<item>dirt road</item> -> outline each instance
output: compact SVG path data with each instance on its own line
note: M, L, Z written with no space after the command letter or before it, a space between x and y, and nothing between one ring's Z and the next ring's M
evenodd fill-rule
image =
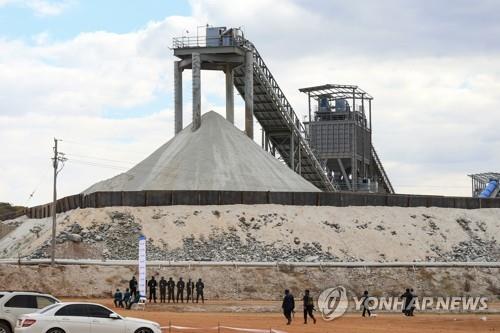
M293 323L289 326L285 325L285 320L279 312L265 312L261 313L255 312L226 312L231 310L240 311L242 307L222 301L217 302L211 301L202 306L192 306L188 309L185 305L156 305L148 306L146 311L117 310L121 315L147 319L159 322L163 327L168 325L206 328L220 325L244 328L263 329L269 330L271 328L291 333L346 333L401 332L404 326L404 333L461 332L500 332L500 314L418 314L414 317L405 317L399 314L379 313L377 317L363 318L358 314L350 313L339 319L329 322L322 320L317 313L318 320L316 325L309 323L304 326L302 313L297 312ZM111 301L101 299L86 301L97 302L114 309ZM276 302L270 302L264 305L263 311L276 307ZM181 312L183 308L189 311L198 311L196 312ZM230 332L229 330L221 329L221 332ZM180 332L173 328L170 332ZM483 316L487 320L480 320ZM213 330L205 330L210 333Z

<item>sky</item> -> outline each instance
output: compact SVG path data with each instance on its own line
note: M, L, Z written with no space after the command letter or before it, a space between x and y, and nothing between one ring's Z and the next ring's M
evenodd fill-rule
M355 84L373 96L373 142L397 193L408 193L470 196L470 173L500 171L500 42L500 2L492 0L450 0L430 1L410 0L350 1L328 0L257 0L249 1L169 0L128 1L108 0L0 0L0 200L27 206L50 202L52 194L51 156L54 137L62 140L58 146L68 159L59 175L58 196L79 193L94 183L127 170L173 137L173 53L170 48L173 36L195 36L203 25L241 27L257 48L298 115L302 117L307 113L307 100L298 88L328 83ZM202 72L202 111L224 112L224 77L222 72ZM191 83L188 70L184 76L184 120L191 119ZM236 96L236 125L243 130L244 106L240 96ZM256 126L256 138L260 137L260 128Z

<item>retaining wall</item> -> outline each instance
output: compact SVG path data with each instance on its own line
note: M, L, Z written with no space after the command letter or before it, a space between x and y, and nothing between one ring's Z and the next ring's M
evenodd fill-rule
M156 266L150 263L147 270L147 276L172 277L177 281L179 277L196 279L203 278L205 285L205 295L206 299L247 300L280 300L284 289L289 288L297 295L301 295L304 289L309 289L316 297L325 287L344 286L351 295L361 295L364 290L369 290L371 295L380 296L399 296L405 288L412 287L419 296L486 296L492 301L499 298L500 268L466 267L312 267L281 264L273 267L247 266L225 266L221 265L201 266ZM137 276L137 265L110 266L102 265L57 265L53 267L47 264L31 265L13 265L1 264L0 269L0 285L6 290L36 290L60 296L85 297L111 297L111 293L118 288L128 288L128 281L133 275Z
M342 192L265 192L243 191L130 191L126 192L97 192L87 195L79 194L62 198L57 201L57 212L59 213L78 208L97 208L115 206L131 206L135 207L144 206L195 205L225 205L242 204L246 205L267 204L320 206L335 206L339 207L352 206L386 206L409 207L434 207L467 209L490 208L500 208L500 198L492 199L418 195L394 195ZM32 218L43 218L51 215L51 203L27 209L26 214Z

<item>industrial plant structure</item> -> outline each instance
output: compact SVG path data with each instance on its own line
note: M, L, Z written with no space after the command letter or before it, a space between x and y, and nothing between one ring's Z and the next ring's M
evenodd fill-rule
M479 198L493 198L500 197L500 173L489 172L485 173L481 173L468 175L470 176L472 181L472 197Z
M246 39L239 28L207 27L205 36L185 37L174 38L173 43L174 55L180 59L174 63L175 99L175 134L179 133L183 128L182 109L182 74L184 69L192 69L193 119L191 130L196 131L201 125L201 70L219 70L225 72L226 102L226 119L234 124L234 86L245 101L245 131L248 137L253 138L253 116L257 119L263 130L262 147L274 156L280 158L294 171L323 191L337 191L341 190L394 193L393 188L372 143L371 102L373 98L367 93L356 86L342 85L328 85L299 89L307 94L311 105L311 99L317 102L318 107L313 116L311 106L309 108L309 122L302 123L253 43Z

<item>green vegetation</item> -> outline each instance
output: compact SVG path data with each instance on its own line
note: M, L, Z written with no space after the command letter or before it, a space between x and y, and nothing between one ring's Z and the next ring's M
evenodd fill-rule
M14 218L23 214L25 207L21 206L12 206L11 204L7 203L0 202L0 221L9 219Z

